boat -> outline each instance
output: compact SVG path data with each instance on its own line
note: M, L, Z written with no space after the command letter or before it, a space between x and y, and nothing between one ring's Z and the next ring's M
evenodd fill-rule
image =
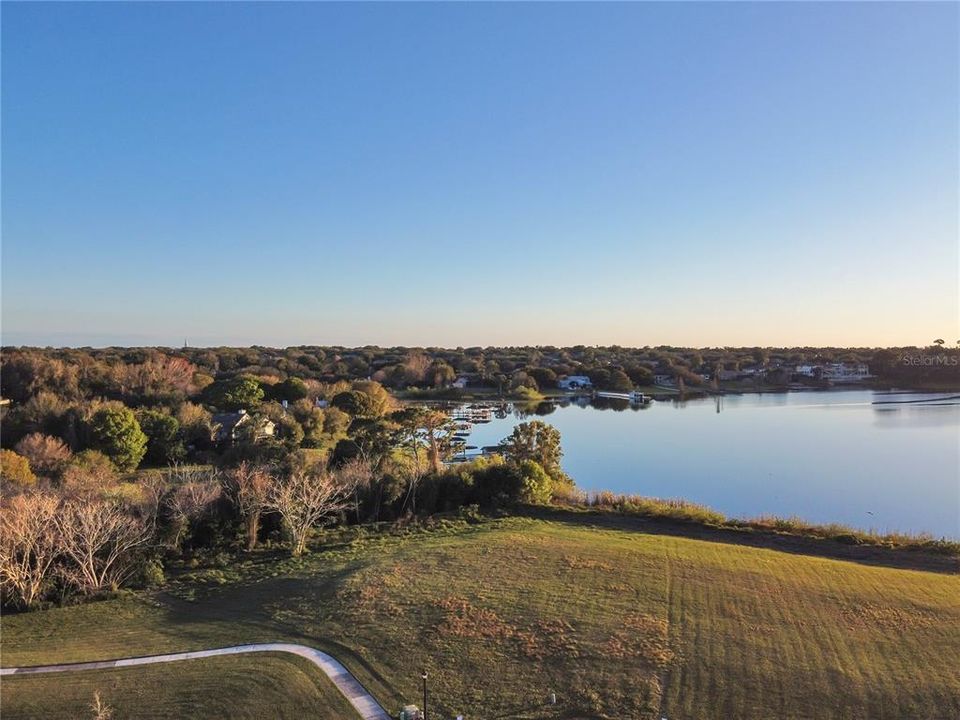
M456 408L451 412L451 416L455 421L464 422L471 424L486 423L492 421L493 410L489 407L474 405L464 406Z
M598 397L614 399L626 400L633 403L640 404L647 404L654 401L652 397L639 391L632 391L628 393L611 392L603 391L594 391L594 397Z

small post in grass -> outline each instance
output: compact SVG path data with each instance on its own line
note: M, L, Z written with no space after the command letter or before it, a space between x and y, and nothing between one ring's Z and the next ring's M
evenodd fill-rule
M421 675L423 683L423 720L428 720L428 696L427 683L428 675L426 671L424 670Z

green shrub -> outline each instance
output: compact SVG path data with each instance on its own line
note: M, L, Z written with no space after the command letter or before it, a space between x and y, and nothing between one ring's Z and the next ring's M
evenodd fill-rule
M165 575L163 565L157 560L151 559L144 563L141 573L141 578L142 584L146 587L155 587L162 586L165 581Z
M459 510L459 516L471 524L479 523L483 521L483 517L480 511L479 505L475 504L469 504L471 505L462 506Z
M522 486L520 498L523 502L538 504L548 504L551 498L554 484L552 479L540 464L532 460L526 460L521 463L519 468L522 479Z
M501 507L515 504L520 499L523 486L523 478L518 467L512 464L500 463L492 463L478 470L473 475L474 485L472 497L479 505L489 507Z
M28 459L11 450L4 449L0 451L0 474L5 482L11 483L20 487L28 487L36 484L36 477L30 467Z

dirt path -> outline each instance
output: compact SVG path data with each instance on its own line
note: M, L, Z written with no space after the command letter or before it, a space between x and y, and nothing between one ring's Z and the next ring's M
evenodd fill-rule
M261 652L279 652L295 654L310 661L326 674L337 688L348 700L364 720L389 720L390 716L376 700L344 666L331 655L307 646L288 643L260 643L207 650L89 662L14 668L0 668L1 676L41 673L69 672L86 670L119 668L220 656Z

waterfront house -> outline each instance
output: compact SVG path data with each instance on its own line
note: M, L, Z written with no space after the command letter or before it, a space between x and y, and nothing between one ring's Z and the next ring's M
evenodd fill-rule
M258 440L273 436L275 431L275 424L267 418L261 417L256 418L242 409L235 412L220 413L212 415L211 426L211 439L215 444L230 443L235 442L249 432L254 440Z
M558 380L558 387L565 390L571 390L591 388L592 387L592 383L589 377L580 375L571 375L569 376L565 376Z
M831 363L824 366L822 374L823 378L833 383L852 383L864 381L872 377L869 372L869 367L864 363L848 364L842 363Z
M813 365L808 364L796 366L795 375L805 377L822 379L834 383L853 383L865 381L873 377L870 373L868 365L861 363L846 363L841 362Z

